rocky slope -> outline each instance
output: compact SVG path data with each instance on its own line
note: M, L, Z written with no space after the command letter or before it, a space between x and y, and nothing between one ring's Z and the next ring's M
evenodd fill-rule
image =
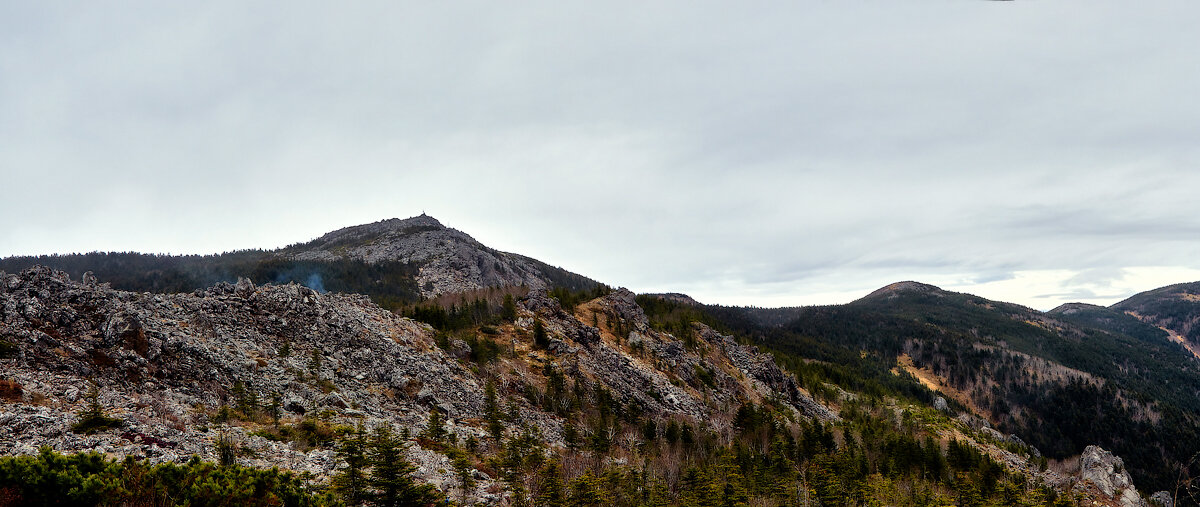
M250 392L264 405L278 399L282 425L388 425L415 435L426 429L432 409L445 414L450 433L489 445L484 420L485 382L495 382L507 411L509 435L532 428L554 447L565 447L563 418L533 402L526 394L548 392L549 370L562 371L573 385L602 386L621 405L661 424L681 420L718 435L732 431L729 421L744 400L778 400L799 418L834 420L837 414L808 397L769 357L703 326L697 330L704 342L689 349L674 337L652 330L630 292L621 290L583 305L575 315L562 309L554 299L536 291L519 301L518 319L499 328L490 340L510 350L492 362L477 366L464 360L471 347L455 338L444 351L431 328L381 309L362 296L317 292L296 284L256 286L247 279L191 293L170 295L117 291L89 276L74 282L64 273L37 267L18 274L0 274L0 380L6 385L0 404L0 454L32 454L42 445L63 451L97 450L112 455L181 462L193 455L216 460L216 439L230 437L237 443L242 463L308 472L317 482L327 479L338 467L331 446L317 442L277 441L264 436L274 423L262 417L222 420L223 408L243 403ZM421 478L449 491L455 481L449 459L437 449L412 444L409 451ZM72 433L71 426L85 408L90 381L98 388L100 406L122 426L90 435ZM470 497L484 501L500 501L495 477L476 469L477 484ZM636 431L616 436L617 446L637 447L640 438ZM542 324L550 344L543 348L533 346L533 328Z

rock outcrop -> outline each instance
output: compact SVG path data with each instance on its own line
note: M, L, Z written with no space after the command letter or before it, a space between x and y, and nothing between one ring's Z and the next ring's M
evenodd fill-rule
M1080 460L1080 469L1075 489L1090 497L1105 501L1109 505L1116 505L1124 507L1142 507L1148 505L1139 495L1124 465L1123 460L1098 446L1092 445L1085 448Z

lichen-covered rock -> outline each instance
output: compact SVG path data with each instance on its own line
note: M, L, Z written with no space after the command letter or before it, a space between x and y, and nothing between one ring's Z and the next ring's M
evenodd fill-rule
M1076 485L1076 489L1105 500L1110 500L1112 505L1119 505L1123 507L1139 507L1147 505L1140 497L1124 465L1123 460L1098 446L1092 445L1085 448L1080 461L1079 481Z
M1174 507L1175 502L1171 493L1167 491L1159 491L1149 496L1149 501L1150 505L1158 507Z

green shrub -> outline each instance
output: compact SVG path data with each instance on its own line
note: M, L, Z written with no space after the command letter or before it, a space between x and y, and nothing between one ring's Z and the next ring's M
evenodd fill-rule
M109 417L104 413L103 408L99 402L99 386L93 382L89 391L86 396L88 400L88 407L81 413L78 421L72 425L72 431L76 433L85 434L91 434L110 429L123 426L123 422L119 419Z
M279 442L295 442L306 448L329 447L342 435L354 430L346 426L334 426L327 422L312 418L306 418L299 423L292 425L282 425L278 427L259 430L250 434Z
M5 505L181 505L204 506L233 505L277 505L300 506L337 505L335 500L310 492L302 481L290 472L274 469L262 470L234 465L219 467L194 457L184 465L168 463L153 466L129 457L122 461L110 460L95 452L70 455L59 454L44 446L38 456L0 456L0 498L6 501Z
M12 342L7 339L0 339L0 359L6 359L16 357L19 351L15 343Z

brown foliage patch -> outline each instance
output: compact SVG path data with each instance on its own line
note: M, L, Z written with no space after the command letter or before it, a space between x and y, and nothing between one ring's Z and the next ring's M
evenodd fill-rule
M22 385L14 381L0 379L0 399L11 402L17 402L21 401L23 393Z
M97 366L108 367L112 367L116 365L116 361L102 351L97 349L93 349L88 352L88 354L92 361Z

